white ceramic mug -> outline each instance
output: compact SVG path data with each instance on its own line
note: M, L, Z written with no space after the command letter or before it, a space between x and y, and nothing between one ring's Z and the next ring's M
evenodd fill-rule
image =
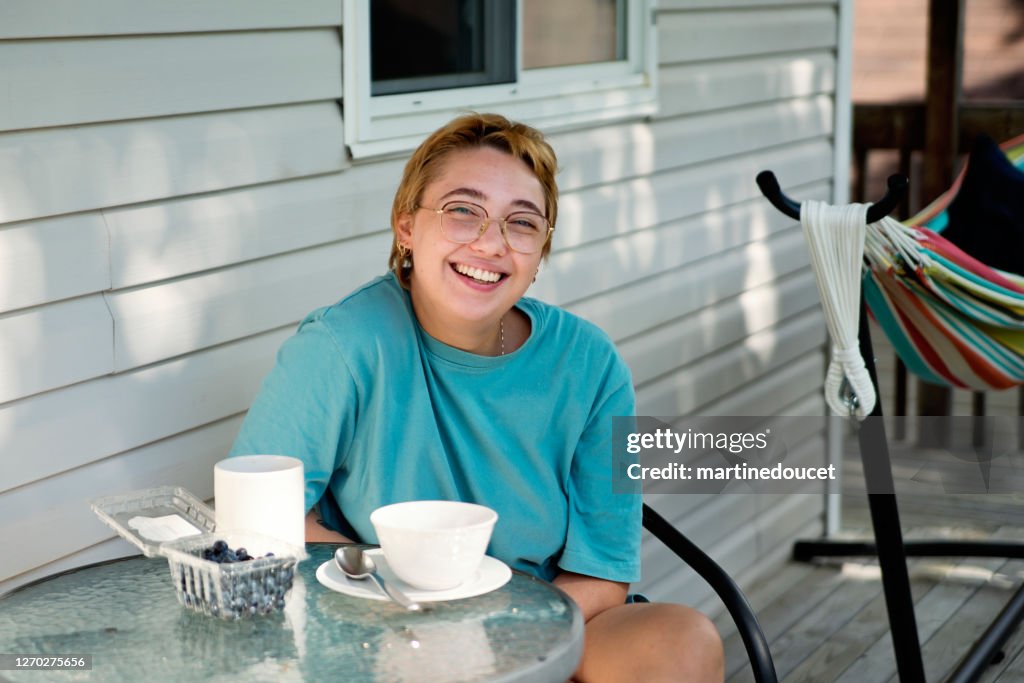
M249 455L229 458L218 462L214 469L216 531L251 531L280 539L301 548L305 545L304 469L302 461L296 458L280 455Z

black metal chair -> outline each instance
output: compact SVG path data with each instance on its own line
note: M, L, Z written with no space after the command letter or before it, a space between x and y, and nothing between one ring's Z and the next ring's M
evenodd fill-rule
M778 679L768 645L755 614L742 590L724 569L648 505L643 504L643 526L702 577L720 598L737 626L750 661L756 683L777 683Z

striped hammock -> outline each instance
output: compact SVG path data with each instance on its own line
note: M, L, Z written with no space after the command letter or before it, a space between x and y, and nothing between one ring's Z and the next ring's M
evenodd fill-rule
M963 182L966 167L947 191L918 214L901 223L889 217L868 226L865 247L866 268L862 278L864 300L908 370L930 383L980 391L1006 389L1024 383L1024 276L998 270L976 260L940 234L948 223L947 209ZM1024 170L1024 134L1000 146L1007 158L1019 169Z

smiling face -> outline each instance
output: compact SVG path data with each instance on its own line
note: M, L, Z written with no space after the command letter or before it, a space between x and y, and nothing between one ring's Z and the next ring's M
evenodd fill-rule
M399 240L411 251L415 266L410 276L410 291L417 318L428 334L441 341L465 350L480 351L498 334L499 321L525 293L535 276L543 253L525 254L512 251L504 241L498 220L492 220L481 238L468 244L457 244L448 240L441 230L440 217L433 210L453 201L473 203L483 208L492 219L501 218L518 211L529 211L544 215L545 195L541 183L526 164L507 153L489 146L454 150L443 159L440 174L424 188L419 204L424 208L399 216L396 226Z

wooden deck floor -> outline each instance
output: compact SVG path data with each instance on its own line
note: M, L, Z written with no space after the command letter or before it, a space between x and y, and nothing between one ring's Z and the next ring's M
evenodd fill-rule
M874 560L857 558L845 561L831 560L811 564L790 562L746 591L768 638L780 680L786 683L880 683L898 680L878 565ZM919 558L909 562L916 617L928 681L943 681L1024 580L1024 560L973 558ZM905 538L931 539L950 538L1024 540L1024 507L1019 496L972 495L968 496L911 496L898 498ZM1024 682L1024 630L1018 630L1004 648L1005 658L985 674L985 683ZM856 491L856 477L848 477L843 507L844 537L870 539L866 497ZM745 683L753 680L742 644L727 614L716 620L726 642L728 683Z
M895 681L896 669L877 563L861 560L816 564L790 563L747 593L757 611L770 646L781 681L816 683L870 683ZM1024 579L1024 560L983 559L917 559L909 563L919 637L922 643L928 681L942 681L955 667L971 642L981 634ZM1024 632L1018 631L1005 646L1006 659L991 668L983 681L1006 683L1024 680ZM731 683L754 681L739 638L727 617L719 620L727 651L727 680ZM1023 539L1020 529L1001 528L996 537ZM935 530L925 530L923 537L936 538Z

